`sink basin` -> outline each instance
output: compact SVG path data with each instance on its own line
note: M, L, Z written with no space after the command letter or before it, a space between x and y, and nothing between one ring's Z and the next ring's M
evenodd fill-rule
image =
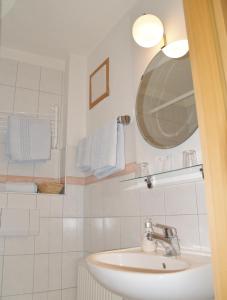
M210 260L209 256L198 255L194 254L184 254L179 257L166 257L159 253L145 253L138 249L129 249L109 251L90 255L86 259L87 264L90 271L99 282L108 289L127 298L139 300L213 300L212 274Z

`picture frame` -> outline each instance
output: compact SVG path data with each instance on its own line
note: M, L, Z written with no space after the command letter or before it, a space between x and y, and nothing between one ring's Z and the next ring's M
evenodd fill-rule
M90 74L89 85L89 109L91 109L101 101L108 97L110 93L109 88L109 58L107 58Z

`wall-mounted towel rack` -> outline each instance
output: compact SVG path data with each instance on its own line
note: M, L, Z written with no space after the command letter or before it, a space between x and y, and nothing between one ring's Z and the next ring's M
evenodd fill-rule
M52 105L50 109L50 113L45 114L39 113L16 112L14 112L0 111L0 133L1 135L6 133L7 132L8 124L8 117L11 115L23 115L27 117L42 119L46 119L50 120L51 126L51 127L52 149L56 149L58 145L58 135L59 127L58 129L59 123L59 112L58 105Z
M130 124L131 118L129 115L122 115L124 116L120 116L117 118L117 122L121 124L126 125Z

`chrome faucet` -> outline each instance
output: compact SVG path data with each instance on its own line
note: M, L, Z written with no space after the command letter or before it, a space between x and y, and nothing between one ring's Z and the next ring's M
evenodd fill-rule
M147 235L147 239L156 241L155 242L157 247L159 243L163 248L164 248L166 257L167 256L179 256L180 254L180 248L179 241L177 233L177 229L174 227L162 224L156 224L152 226L152 230L153 231L148 234ZM155 232L154 228L160 229L164 232L162 234L157 232Z

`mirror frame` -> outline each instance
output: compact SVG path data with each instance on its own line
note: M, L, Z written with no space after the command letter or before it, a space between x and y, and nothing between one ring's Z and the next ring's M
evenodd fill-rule
M137 90L136 100L135 111L137 125L139 129L139 131L145 141L150 145L155 148L162 149L162 150L167 149L171 149L176 147L182 144L186 141L195 133L198 128L198 122L197 120L197 125L195 129L196 130L193 130L191 134L177 144L172 146L162 146L157 143L149 134L146 134L147 130L146 131L146 126L141 126L141 123L145 124L144 123L144 122L139 121L139 108L138 110L139 104L139 94L143 81L144 76L150 65L154 59L157 59L157 57L163 51L159 50L161 51L157 52L155 56L154 56L146 67L141 78L140 83ZM190 58L189 57L189 54L186 54L184 57L176 59L179 60L186 57ZM175 58L169 58L169 60L173 59Z

